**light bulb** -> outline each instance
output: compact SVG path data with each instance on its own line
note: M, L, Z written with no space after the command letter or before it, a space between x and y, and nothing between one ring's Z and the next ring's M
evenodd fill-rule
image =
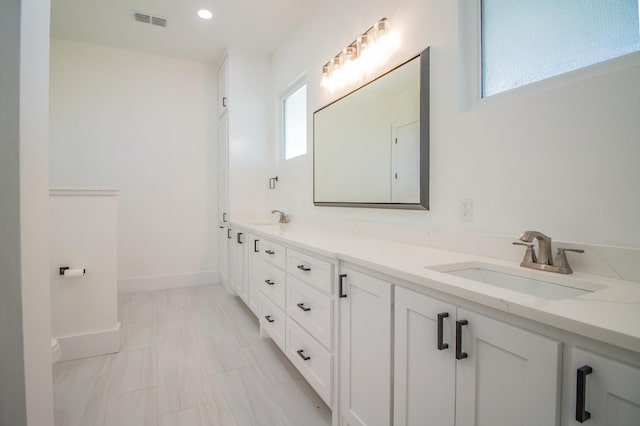
M203 19L207 20L212 18L213 17L213 13L209 10L205 9L201 9L197 11L198 16Z

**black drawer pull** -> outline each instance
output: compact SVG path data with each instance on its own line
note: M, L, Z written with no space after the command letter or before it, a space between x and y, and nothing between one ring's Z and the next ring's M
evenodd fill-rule
M264 318L270 323L272 323L276 320L272 319L270 315L266 315Z
M456 359L459 360L467 358L468 354L466 352L462 352L462 326L468 325L468 320L457 320L456 323Z
M576 399L576 421L583 423L591 418L591 413L586 410L586 405L585 401L586 397L586 376L592 373L593 371L592 367L586 365L582 367L577 369Z
M222 216L223 220L223 222L225 222L226 224L227 220L227 214L225 211Z
M233 238L231 236L231 229L229 228L227 229L228 239L229 239Z
M302 310L306 312L311 310L311 308L304 305L304 302L300 302L302 303L298 303L297 306Z
M297 268L303 271L310 271L311 269L312 268L306 267L303 265L298 265Z
M297 354L305 361L307 361L311 359L311 357L309 356L304 355L304 350L302 349L298 350L297 349Z
M275 285L276 284L272 281L268 279L267 280L266 278L265 283L271 286Z
M239 232L237 234L237 243L239 244L243 244L242 240L241 240L243 233Z
M223 97L222 100L222 105L223 107L227 107L227 97Z
M259 241L258 239L254 239L254 252L259 252L259 250L257 246L257 244Z
M347 274L340 274L339 277L339 297L342 298L346 298L347 296L348 295L344 293L344 280L347 276Z
M275 252L271 250L267 250L264 252L270 255L274 255L275 253Z
M448 312L437 313L437 349L442 350L446 349L450 346L443 341L443 324L444 318L448 318L449 316Z

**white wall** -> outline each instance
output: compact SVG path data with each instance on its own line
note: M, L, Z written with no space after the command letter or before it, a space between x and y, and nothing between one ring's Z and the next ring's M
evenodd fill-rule
M126 291L152 289L156 285L161 286L198 284L215 279L217 267L216 230L216 69L202 64L88 44L52 39L51 78L51 127L50 174L52 187L110 187L120 189L118 224L118 277Z
M466 2L427 0L356 0L349 2L331 0L318 3L314 11L273 55L274 92L278 93L303 72L307 72L310 121L312 112L332 100L319 86L322 65L379 18L387 16L401 33L402 45L388 64L390 68L431 45L431 185L430 212L324 208L312 206L312 150L304 157L288 162L278 161L279 190L270 194L270 203L305 218L336 218L515 236L525 229L538 229L559 240L607 244L640 248L640 227L637 222L640 200L639 182L640 134L640 54L626 59L630 66L604 73L579 71L555 84L541 83L538 88L484 102L468 111L460 110L462 56L460 49L459 5ZM459 221L459 203L462 198L473 199L473 223Z
M117 220L118 192L111 190L62 190L50 190L49 212L50 216L50 257L51 265L49 278L51 285L51 335L57 338L61 349L62 361L117 352L120 348L118 313L117 250ZM80 277L61 276L59 270L62 266L74 269L85 269L85 275Z
M0 3L0 218L0 325L0 425L53 425L53 414L50 333L50 309L48 275L48 170L47 166L48 116L49 0L23 0Z

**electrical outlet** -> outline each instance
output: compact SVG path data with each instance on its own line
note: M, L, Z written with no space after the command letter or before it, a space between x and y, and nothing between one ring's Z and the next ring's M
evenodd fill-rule
M472 199L466 198L461 200L460 205L460 219L461 221L470 222L473 220L473 204Z

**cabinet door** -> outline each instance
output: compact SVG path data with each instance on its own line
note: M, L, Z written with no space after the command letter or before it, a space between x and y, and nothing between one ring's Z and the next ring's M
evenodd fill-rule
M228 116L226 115L219 119L218 130L218 147L217 151L218 159L218 172L217 176L218 180L218 219L219 223L228 223L229 219L228 214L229 197L228 160L228 142L229 138L228 131Z
M637 426L640 422L640 369L632 366L579 349L573 349L571 358L570 369L567 373L570 383L566 383L566 389L570 396L565 398L562 424L576 426L583 423L590 426ZM582 392L578 390L579 385L583 385Z
M247 294L245 282L245 252L244 252L246 236L243 232L236 231L232 231L232 240L230 240L230 249L229 253L230 259L230 286L234 293L246 302L247 298Z
M411 425L416 426L430 425L453 426L455 415L455 345L454 334L456 315L456 307L436 299L396 286L395 295L395 328L394 385L394 425L399 426Z
M219 265L218 266L220 278L222 284L229 292L229 248L228 227L224 225L219 225L218 240Z
M456 393L456 426L556 426L559 421L559 391L561 344L548 338L463 309L458 309L456 329L456 343L460 338L460 347L456 349L457 356Z
M253 235L248 235L247 242L248 246L246 247L247 259L247 305L257 317L260 312L259 306L260 296L260 274L259 270L261 259L259 255L259 238Z
M218 71L218 116L222 116L226 112L228 108L228 57L225 58Z
M391 420L391 321L392 285L386 282L359 272L345 268L343 272L340 303L340 411L341 425L389 425Z

